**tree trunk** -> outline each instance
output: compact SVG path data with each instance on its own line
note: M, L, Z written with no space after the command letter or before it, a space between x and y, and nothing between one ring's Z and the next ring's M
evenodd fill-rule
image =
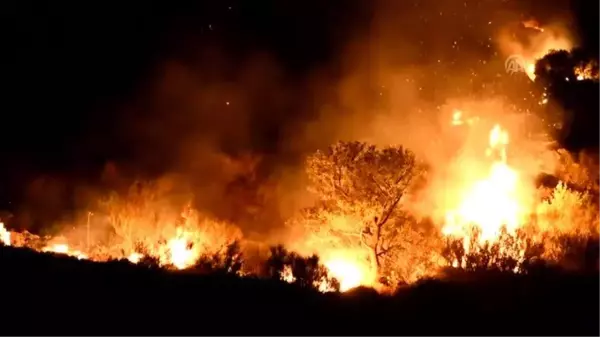
M361 233L360 237L360 241L363 247L366 248L369 253L369 257L371 269L374 274L376 278L378 278L379 270L379 260L377 255L377 251L378 243L374 246L370 246L367 242L365 238L364 234Z
M376 249L372 247L368 247L369 251L369 256L371 267L372 270L376 278L378 278L379 270L379 260L377 256Z

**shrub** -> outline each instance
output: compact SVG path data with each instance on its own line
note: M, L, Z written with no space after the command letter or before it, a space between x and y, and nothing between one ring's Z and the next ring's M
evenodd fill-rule
M318 256L314 255L307 257L303 257L293 252L288 252L283 246L279 245L271 248L271 254L265 264L265 274L272 279L285 280L289 282L305 288L314 288L323 291L339 291L340 286L338 280L329 276L327 268L321 264ZM286 275L287 270L291 275Z
M515 271L523 271L523 267L535 263L535 261L540 259L543 253L543 246L529 238L524 231L520 230L513 234L507 232L505 228L502 229L497 240L491 241L480 242L479 237L480 233L477 228L473 228L471 236L466 243L463 239L451 238L446 241L446 245L442 252L442 256L448 265L457 268L465 269L469 271L484 270Z
M242 270L244 265L244 260L239 241L236 240L226 246L224 250L211 254L202 255L195 265L193 267L194 270L204 273L215 273L241 275L243 274Z

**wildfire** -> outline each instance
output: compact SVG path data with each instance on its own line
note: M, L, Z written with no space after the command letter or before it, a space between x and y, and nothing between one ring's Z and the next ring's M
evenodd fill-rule
M128 256L127 260L134 264L136 264L140 262L140 261L144 256L145 255L135 252Z
M4 223L0 222L0 241L3 245L10 246L11 244L11 233L5 228Z
M282 280L288 283L293 283L295 280L295 276L294 278L292 270L290 266L285 266L282 272L281 277Z
M544 30L539 24L536 20L532 19L529 20L525 21L524 20L523 25L524 27L534 29L540 32L544 32Z
M190 233L185 231L178 227L176 236L168 241L166 246L169 252L168 256L161 256L166 263L167 264L171 264L178 269L184 269L192 265L199 257L199 252L193 248L193 243L189 240Z
M193 243L190 238L191 234L178 227L176 235L157 248L157 257L161 265L168 266L173 266L178 269L184 269L189 267L194 264L199 257L199 251L193 248ZM41 249L42 252L48 252L67 255L81 259L90 259L87 255L78 250L72 250L67 243L55 243L48 245ZM134 264L139 263L144 256L144 254L137 252L132 252L126 259Z
M42 248L42 252L51 252L53 253L66 255L70 256L75 257L78 259L88 259L87 255L86 255L80 251L76 250L70 250L69 245L67 244L62 243L58 244L53 244Z
M531 33L527 36L526 41L519 41L515 39L515 32L506 30L500 33L499 40L500 46L506 55L519 55L522 63L523 70L530 80L534 81L536 77L535 72L535 66L537 61L541 59L552 51L564 50L568 51L572 49L574 45L567 31L558 26L553 26L543 27L535 20L522 21L522 27L529 29Z
M453 173L441 174L444 185L458 188L436 189L433 197L437 203L441 197L438 191L451 192L450 198L444 198L444 207L423 211L424 215L435 217L442 225L415 239L394 228L401 240L418 242L409 248L390 242L385 250L383 241L374 243L372 251L364 252L370 244L362 240L374 216L369 203L365 206L352 204L352 210L343 209L333 215L319 213L318 229L306 231L312 234L321 231L325 238L319 243L307 238L311 235L293 237L293 242L285 245L299 252L305 249L319 256L330 277L338 281L342 292L361 286L381 286L376 280L389 278L381 269L385 264L379 260L379 254L390 253L392 245L400 252L388 258L394 262L402 262L389 267L395 273L406 265L412 266L422 259L434 260L435 268L428 264L419 265L419 275L411 278L402 276L385 283L412 282L419 277L433 275L444 262L439 256L439 234L446 238L457 239L466 253L478 252L484 245L501 243L504 233L514 236L532 215L545 217L536 219L536 226L568 233L575 218L583 216L575 211L582 197L570 195L567 185L562 184L552 193L563 203L546 201L537 205L531 202L532 194L527 188L529 174L506 155L511 139L504 123L494 125L489 132L484 151L477 152L474 159L476 169L471 171L470 162L459 168L470 171L459 179L446 179ZM103 202L97 213L106 217L114 233L113 241L98 244L103 251L99 254L90 244L90 211L87 218L87 244L82 251L76 240L59 240L36 237L36 244L24 239L31 237L28 232L9 232L0 221L0 243L6 246L27 247L38 251L64 255L94 261L106 261L110 259L126 259L133 265L154 258L159 266L181 270L193 267L201 257L212 256L212 249L241 237L241 230L230 233L212 218L202 223L189 203L182 213L174 210L151 190L147 191L136 185L128 195L122 196L117 193ZM554 50L570 50L575 46L568 33L557 26L542 26L535 19L521 22L525 32L518 42L515 32L504 31L500 38L500 47L505 55L519 56L519 72L524 72L531 80L535 80L536 62ZM479 126L480 119L466 113L468 108L452 110L450 124L464 129L468 126ZM598 80L598 63L578 64L574 71L577 80ZM280 279L289 283L297 282L292 267L287 264L281 272ZM514 252L501 245L500 252L520 260L525 252L519 248ZM426 252L410 260L403 253L418 245ZM316 280L314 286L322 292L332 291L329 280ZM375 180L380 167L360 166L356 171L366 168L370 179ZM389 204L398 205L408 199L403 192L395 202L385 203L386 210ZM548 96L545 91L538 105L548 104ZM457 259L450 262L455 266L464 266L466 261ZM351 189L360 189L362 184L355 184L349 177ZM395 174L402 169L393 162L391 171ZM252 165L240 164L240 172ZM353 218L344 213L361 213ZM393 206L383 214L392 215ZM376 187L387 190L383 182ZM374 199L370 190L367 198Z
M465 120L463 115L464 115L462 111L460 110L455 109L453 112L451 125L458 126L466 124L468 125L472 125L477 121L476 117L469 118Z
M591 62L584 65L577 66L574 70L576 77L576 79L580 81L583 80L598 80L598 73L597 68L596 66L596 71L594 71L594 64Z
M339 291L344 292L362 285L367 286L373 283L369 278L369 273L366 267L346 256L346 257L340 255L334 258L329 259L323 264L327 271L329 276L336 279L339 283ZM296 279L293 274L292 268L288 265L285 265L281 273L280 279L288 283L294 283ZM315 288L322 292L329 292L333 290L331 286L327 280L319 280L315 282Z
M474 227L478 232L479 244L498 242L502 229L505 228L509 234L514 234L516 230L523 222L526 212L519 197L519 187L522 183L517 172L507 164L506 148L509 142L509 134L498 125L494 125L489 135L489 145L485 153L487 157L493 159L488 174L482 179L474 181L467 189L457 207L446 212L445 223L442 229L442 234L449 237L462 238L466 252L471 251L470 243Z
M366 273L362 270L361 270L360 266L347 260L339 259L334 259L329 261L324 264L328 270L330 274L338 280L340 284L340 291L343 292L361 285L366 284Z

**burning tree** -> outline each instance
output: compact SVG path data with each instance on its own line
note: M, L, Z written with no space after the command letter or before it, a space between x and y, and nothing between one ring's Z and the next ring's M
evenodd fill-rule
M329 246L361 248L366 252L372 273L381 276L390 276L400 252L408 255L420 243L424 233L419 231L416 220L405 211L402 206L409 192L417 185L424 171L412 152L400 146L380 149L362 142L340 142L323 151L317 151L307 159L307 172L309 180L309 190L315 194L318 200L314 206L303 210L301 217L292 220L291 224L301 224L312 233L313 238Z

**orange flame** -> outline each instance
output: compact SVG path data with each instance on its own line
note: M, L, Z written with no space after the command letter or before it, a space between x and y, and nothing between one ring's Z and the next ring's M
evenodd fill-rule
M464 243L464 248L468 252L473 225L479 230L479 243L496 242L499 238L503 227L512 235L516 230L522 223L527 213L519 194L519 187L522 183L517 172L507 164L506 149L509 142L509 134L498 125L494 125L489 136L489 146L486 151L487 157L492 157L493 161L487 176L481 180L477 180L468 187L457 207L446 212L445 223L442 229L442 234L446 236L462 238Z
M0 242L5 245L8 246L12 245L11 244L11 233L5 228L4 223L0 222Z

